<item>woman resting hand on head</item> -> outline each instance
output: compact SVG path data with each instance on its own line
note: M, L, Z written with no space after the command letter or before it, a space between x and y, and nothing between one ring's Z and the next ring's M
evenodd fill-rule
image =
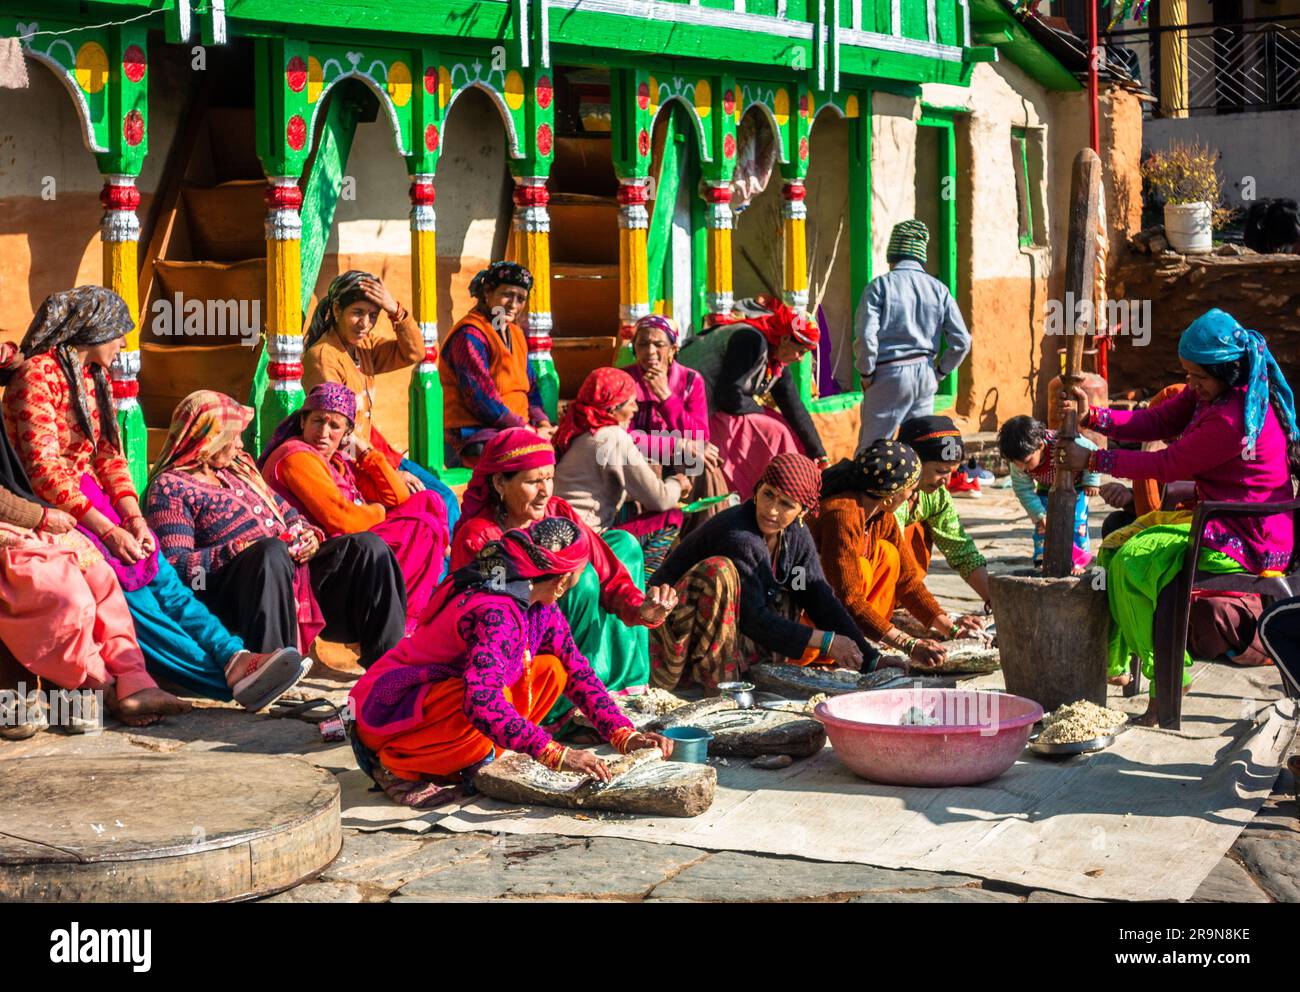
M321 383L340 383L356 395L356 419L353 434L385 458L412 493L428 489L437 493L442 500L450 528L454 526L459 513L455 494L432 472L392 448L373 420L377 376L413 366L426 359L426 345L419 325L376 276L362 270L349 270L333 278L315 310L304 337L303 389L309 392ZM377 334L378 318L382 311L396 334L392 336ZM437 349L432 341L427 348Z
M528 270L514 262L496 261L472 278L469 289L477 305L457 322L444 340L439 373L444 393L444 420L448 464L474 465L487 442L500 431L515 427L529 427L548 440L554 431L543 408L534 371L527 360L527 340L517 322L526 305L534 281Z
M267 485L250 456L243 449L241 436L254 412L222 393L202 389L187 396L175 410L166 443L156 462L146 500L149 523L158 534L163 553L200 599L225 623L259 651L281 643L296 643L304 655L322 631L332 641L360 644L360 663L365 668L393 646L403 634L405 623L404 582L392 554L379 536L366 533L327 537Z
M353 434L356 401L350 389L328 382L313 389L298 412L287 417L275 431L258 463L268 485L329 538L368 531L382 539L395 556L405 584L406 629L413 629L439 582L449 537L443 501L432 491L411 492L386 459L363 439Z
M811 460L796 452L776 456L761 477L755 497L712 518L680 543L650 581L675 585L679 605L652 635L651 654L653 685L668 690L693 682L713 692L719 683L738 680L752 664L763 662L809 663L821 659L846 668L873 670L879 658L825 578L805 516L816 511L820 500L821 472Z
M443 583L416 631L372 667L351 690L355 714L354 747L359 763L395 802L424 808L446 800L485 763L504 749L525 753L553 770L577 772L606 783L611 779L607 763L589 752L563 747L538 725L562 694L588 717L600 737L622 753L653 747L670 756L673 742L659 735L636 732L577 649L556 603L588 563L588 538L578 523L550 516L522 530L509 530Z
M19 348L27 361L8 371L4 402L5 427L38 497L73 516L113 569L126 596L141 647L151 674L210 698L237 701L250 710L262 707L295 684L304 671L302 655L288 643L268 653L254 654L196 599L157 548L157 543L144 518L118 434L107 371L135 323L123 298L102 287L86 286L50 295L41 305Z
M548 516L564 517L577 523L588 539L590 562L558 602L579 650L608 689L618 692L641 689L650 679L647 627L658 626L676 604L676 595L669 586L653 587L644 592L645 576L641 547L631 535L615 528L598 535L567 502L554 494L556 453L552 443L524 428L512 428L498 434L485 446L464 495L464 514L453 538L452 569L465 566L489 543L500 539L506 531L526 527ZM568 710L567 700L560 699L549 723Z
M1227 313L1214 308L1192 322L1179 340L1179 357L1186 372L1188 388L1156 407L1132 411L1090 407L1082 390L1061 394L1061 412L1077 412L1080 425L1119 441L1168 441L1161 451L1088 450L1076 444L1060 448L1061 463L1078 472L1086 469L1123 478L1153 479L1161 483L1194 481L1198 500L1254 503L1290 501L1300 463L1300 441L1292 390L1259 331L1245 329ZM1154 689L1154 620L1158 596L1182 569L1190 536L1191 511L1155 511L1110 534L1103 542L1097 562L1106 569L1111 614L1110 675L1123 676L1135 654ZM1218 517L1207 524L1197 566L1200 572L1267 574L1289 568L1294 542L1292 515ZM1154 698L1140 722L1155 723ZM1185 657L1184 692L1190 684L1190 657Z

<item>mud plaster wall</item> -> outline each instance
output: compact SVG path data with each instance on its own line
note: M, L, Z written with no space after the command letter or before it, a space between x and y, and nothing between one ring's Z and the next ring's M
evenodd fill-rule
M1003 61L976 65L970 87L924 86L923 101L934 106L967 111L956 116L958 262L957 301L972 333L972 351L959 372L955 413L966 430L993 430L1011 416L1033 411L1041 347L1042 301L1046 291L1056 210L1047 197L1047 177L1040 179L1032 196L1035 207L1046 213L1049 244L1022 248L1019 243L1018 202L1011 136L1013 126L1039 131L1041 146L1050 144L1055 129L1045 90L1015 66ZM880 226L875 235L888 239L888 227Z
M486 95L469 89L453 103L444 131L444 147L436 177L438 328L443 336L472 304L467 285L472 277L492 260L503 257L511 216L506 140L499 113ZM383 119L357 127L346 173L355 179L356 199L340 201L308 316L331 279L340 272L355 268L376 273L398 300L409 307L412 299L408 185L405 161L396 151L390 129ZM409 439L408 392L411 370L403 369L377 378L374 417L393 446L404 450ZM380 318L379 332L392 334L386 318Z
M1127 239L1141 228L1141 179L1139 170L1142 144L1141 104L1132 93L1109 87L1102 90L1099 99L1100 140L1108 238L1108 272L1111 296L1116 288L1114 274L1127 249ZM1050 148L1050 187L1052 194L1053 240L1060 248L1054 257L1049 291L1053 299L1063 298L1073 162L1080 149L1086 146L1089 129L1089 111L1086 91L1051 94L1050 98L1058 139ZM1057 340L1044 340L1037 383L1038 391L1037 414L1044 415L1048 383L1060 370ZM1085 371L1093 368L1091 357L1085 357ZM1116 346L1125 349L1129 342L1119 341Z
M102 282L102 250L98 235L102 208L98 200L103 183L93 154L87 149L80 118L65 87L44 64L28 59L28 89L0 89L0 340L17 340L24 333L37 306L49 293L76 285ZM163 162L175 134L188 75L188 64L165 49L149 59L150 92L149 141L152 151L146 158L137 185L141 193L140 217L145 217L160 179ZM48 200L41 194L50 188L54 196Z

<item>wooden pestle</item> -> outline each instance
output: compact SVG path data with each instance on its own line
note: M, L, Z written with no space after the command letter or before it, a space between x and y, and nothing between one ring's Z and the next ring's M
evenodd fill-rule
M1093 291L1097 257L1097 243L1101 190L1101 164L1098 155L1090 148L1084 148L1077 155L1073 166L1067 259L1064 286L1067 302L1073 300L1076 310L1068 313L1066 367L1061 386L1063 396L1082 382L1082 358L1087 336L1094 327ZM1075 474L1058 460L1048 501L1043 573L1047 577L1065 577L1072 573L1072 546L1074 534ZM1077 415L1071 412L1065 414L1057 436L1062 455L1078 436ZM1053 457L1056 452L1047 452L1044 457Z

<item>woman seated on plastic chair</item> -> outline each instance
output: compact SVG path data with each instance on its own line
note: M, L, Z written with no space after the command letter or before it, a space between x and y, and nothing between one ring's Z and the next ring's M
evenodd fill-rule
M1254 503L1290 501L1300 454L1292 391L1259 332L1245 329L1227 313L1214 308L1192 323L1179 340L1179 354L1190 387L1158 407L1135 411L1090 408L1081 389L1061 396L1061 410L1078 409L1081 425L1120 441L1173 440L1161 451L1088 450L1076 444L1059 450L1073 471L1088 469L1125 478L1196 482L1198 499ZM1122 676L1136 653L1149 680L1154 676L1154 624L1158 595L1181 571L1190 538L1191 511L1155 511L1108 536L1097 560L1106 570L1108 596L1112 618L1110 660L1111 676ZM1273 574L1289 565L1293 548L1293 520L1288 513L1258 517L1221 517L1207 524L1197 567L1201 572ZM1149 725L1156 721L1154 698L1139 722ZM1191 681L1185 670L1184 692Z

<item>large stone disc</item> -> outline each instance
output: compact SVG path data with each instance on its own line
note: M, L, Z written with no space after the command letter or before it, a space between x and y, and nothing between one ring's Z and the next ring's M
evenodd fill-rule
M342 840L338 783L329 773L292 757L204 752L190 754L29 757L0 761L0 775L7 799L0 807L0 901L116 902L157 901L231 901L277 893L317 873L338 854Z

